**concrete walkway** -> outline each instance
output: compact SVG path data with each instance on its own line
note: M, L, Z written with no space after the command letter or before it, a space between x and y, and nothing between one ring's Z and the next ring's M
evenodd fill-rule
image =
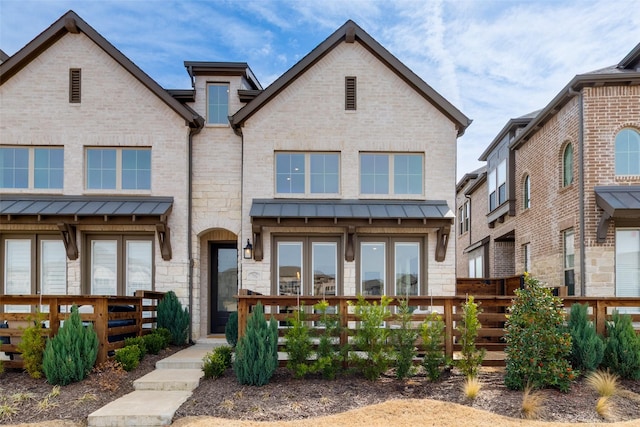
M88 427L144 426L169 426L176 411L191 395L193 390L197 388L203 375L202 366L202 358L216 346L226 345L226 340L221 338L199 340L196 344L157 362L155 370L135 381L134 386L135 391L116 400L99 409L88 416Z

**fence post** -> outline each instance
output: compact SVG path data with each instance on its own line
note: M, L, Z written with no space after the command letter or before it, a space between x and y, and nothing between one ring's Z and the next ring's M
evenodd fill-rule
M60 324L59 315L59 306L57 298L49 298L49 328L50 330L49 337L53 338L58 332Z
M453 359L453 300L449 298L444 300L444 310L445 332L445 353L449 358Z
M99 345L97 359L97 365L105 362L108 356L107 352L108 340L108 308L107 299L104 297L98 297L95 299L94 312L96 318L94 326L99 341Z
M596 306L594 311L595 317L596 332L604 336L606 331L606 315L607 307L604 301L599 298L596 302Z
M248 300L242 295L239 295L238 302L238 339L244 336L245 331L247 323L247 319L249 312L248 306L249 306Z

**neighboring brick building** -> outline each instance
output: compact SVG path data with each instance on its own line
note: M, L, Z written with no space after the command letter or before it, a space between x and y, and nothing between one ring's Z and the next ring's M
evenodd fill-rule
M514 271L519 274L526 270L550 284L567 286L570 294L594 296L640 296L640 156L640 43L616 66L577 76L509 142L509 158L514 159L514 165L509 167L507 177L509 208L503 223L513 223ZM487 215L487 225L491 226L496 215ZM498 228L499 218L493 228ZM497 238L492 236L490 244Z
M471 121L350 20L264 91L246 63L184 62L194 87L186 90L164 90L73 12L68 13L12 57L2 56L0 88L1 139L0 272L5 279L0 293L130 294L137 289L174 290L192 314L192 339L222 331L239 287L272 294L454 294L455 285L455 247L448 242L454 220L456 141Z

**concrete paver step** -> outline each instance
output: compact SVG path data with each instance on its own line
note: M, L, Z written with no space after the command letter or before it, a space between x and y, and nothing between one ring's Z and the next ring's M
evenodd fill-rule
M201 369L203 365L202 359L207 353L211 352L216 345L208 344L197 344L186 348L168 357L157 362L155 367L158 369Z
M204 373L201 369L157 369L138 379L133 382L135 390L172 390L191 391L197 388Z
M191 395L191 391L169 391L137 390L118 399L97 410L88 416L88 427L142 426L166 426L171 424L173 416L177 410Z

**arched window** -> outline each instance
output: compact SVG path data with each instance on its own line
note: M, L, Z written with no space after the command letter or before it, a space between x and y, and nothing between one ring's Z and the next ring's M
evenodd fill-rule
M530 176L526 175L524 179L523 186L523 209L527 209L531 207L531 201Z
M637 130L629 128L624 128L616 135L615 142L615 175L640 175L640 134Z
M565 148L563 154L563 188L573 183L573 151L572 144L569 143Z

